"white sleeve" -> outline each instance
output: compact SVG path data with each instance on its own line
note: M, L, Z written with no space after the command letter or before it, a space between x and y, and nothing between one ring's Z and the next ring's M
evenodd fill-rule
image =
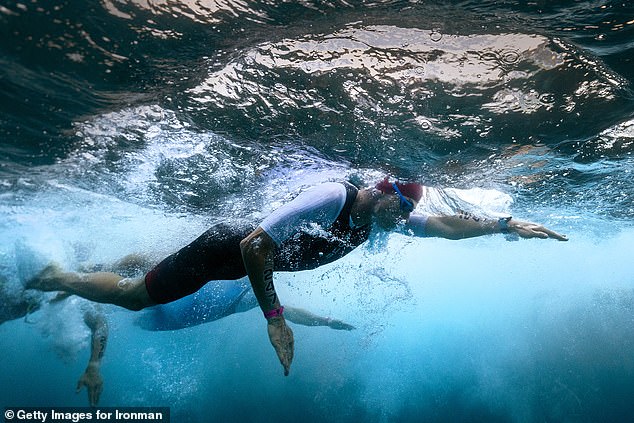
M340 183L331 182L322 184L304 191L294 199L276 210L263 220L260 226L275 242L278 246L295 233L311 224L316 224L327 230L334 223L345 204L346 198L346 187Z
M405 229L412 233L414 236L421 237L427 237L426 228L427 221L429 216L428 214L411 214L405 225Z

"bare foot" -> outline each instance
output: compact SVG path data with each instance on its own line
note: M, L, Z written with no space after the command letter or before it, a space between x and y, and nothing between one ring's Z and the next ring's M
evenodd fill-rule
M25 289L34 289L42 291L58 291L61 287L59 283L60 278L64 273L60 266L56 263L50 263L39 273L35 277L25 282Z

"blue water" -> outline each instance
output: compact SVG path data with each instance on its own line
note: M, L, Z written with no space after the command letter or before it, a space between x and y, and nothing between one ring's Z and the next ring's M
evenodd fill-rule
M634 420L634 319L634 270L630 253L634 240L634 119L633 74L634 8L623 1L506 2L482 1L423 2L403 1L363 2L130 2L69 0L61 2L0 2L0 274L4 307L20 293L20 263L56 260L69 270L88 263L108 263L138 250L160 258L191 241L212 223L240 218L260 219L304 187L327 180L352 177L371 181L387 174L449 189L483 188L495 194L476 208L501 207L518 217L543 223L571 237L569 243L536 240L508 241L501 235L461 241L408 238L398 235L375 239L342 260L315 271L278 275L276 285L286 303L356 325L352 332L294 325L297 352L288 378L283 376L257 309L180 331L148 332L135 325L135 313L106 305L110 336L102 368L105 385L99 406L169 406L176 422L300 420L350 422L586 422ZM86 406L86 394L73 392L88 357L88 334L77 311L82 301L73 299L0 324L0 406Z

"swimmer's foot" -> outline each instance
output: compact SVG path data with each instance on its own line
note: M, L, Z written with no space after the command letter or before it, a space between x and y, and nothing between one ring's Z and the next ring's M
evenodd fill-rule
M50 263L39 273L25 282L25 289L34 289L42 291L57 291L62 290L60 283L61 278L64 273L60 266L55 263Z

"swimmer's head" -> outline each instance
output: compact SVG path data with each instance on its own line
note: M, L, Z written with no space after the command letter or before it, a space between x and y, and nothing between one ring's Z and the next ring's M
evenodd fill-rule
M405 202L410 200L410 199L417 203L419 202L423 194L423 185L416 183L403 183L398 181L391 183L387 177L384 180L376 184L375 188L385 194L393 194L398 196L401 201L402 206L406 207Z
M414 183L389 182L388 177L374 186L379 196L376 200L373 213L375 222L382 228L386 230L391 230L395 228L399 222L407 220L410 214L415 208L422 195L423 191L422 185Z

